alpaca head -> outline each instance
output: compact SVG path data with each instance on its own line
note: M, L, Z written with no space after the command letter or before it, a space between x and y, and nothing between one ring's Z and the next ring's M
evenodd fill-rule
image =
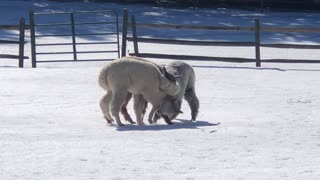
M160 87L160 90L166 93L171 96L173 96L177 95L180 90L180 84L178 80L180 77L180 75L176 74L172 74L168 73L165 67L163 67L162 70L162 79Z
M162 102L159 106L157 112L159 115L163 115L168 116L169 119L171 120L175 118L181 113L184 113L180 110L182 101L177 99L176 97L172 96L167 96Z

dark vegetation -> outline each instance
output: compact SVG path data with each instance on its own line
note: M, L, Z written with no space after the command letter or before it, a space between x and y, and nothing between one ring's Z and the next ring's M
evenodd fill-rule
M196 8L201 8L205 7L210 8L224 7L231 8L259 9L283 10L320 10L320 0L52 0L55 1L65 2L76 1L106 2L123 3L145 3L163 7L176 7L185 8L189 7Z

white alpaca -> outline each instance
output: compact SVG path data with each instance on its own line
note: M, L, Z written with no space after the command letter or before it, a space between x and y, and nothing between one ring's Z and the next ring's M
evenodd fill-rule
M122 126L119 115L120 109L125 100L128 93L129 92L135 95L141 94L145 99L153 105L152 109L149 116L149 122L152 118L154 113L164 99L167 95L174 96L180 91L180 85L174 80L170 80L166 78L165 73L161 73L158 67L151 63L145 60L139 60L133 57L126 57L115 60L108 64L101 70L98 81L100 86L108 92L100 101L100 106L105 117L110 124L113 120L110 114L109 110L119 126ZM135 109L137 117L137 124L143 125L142 112L143 105L141 108L137 107Z

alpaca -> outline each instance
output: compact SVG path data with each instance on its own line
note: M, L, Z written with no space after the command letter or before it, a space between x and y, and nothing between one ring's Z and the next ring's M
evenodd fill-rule
M120 120L119 114L121 107L125 102L126 97L128 96L128 92L137 95L142 95L144 99L151 103L153 106L149 115L149 121L151 121L153 115L164 99L168 95L173 96L177 95L180 89L180 86L173 76L169 76L164 67L163 70L163 74L158 67L146 60L141 60L131 57L123 57L108 64L101 70L98 81L100 86L108 92L100 101L100 106L105 117L108 123L112 123L113 120L109 112L110 110L118 126L122 126L123 125ZM137 122L140 126L143 124L142 113L144 106L139 102L135 107L137 117ZM166 112L162 113L166 115Z
M199 108L199 100L197 96L196 97L195 86L195 73L192 67L188 64L184 62L180 61L173 61L165 66L169 74L176 75L174 74L179 74L180 78L176 80L180 83L180 90L177 95L173 96L168 96L158 109L157 114L162 114L173 109L180 109L181 107L183 96L188 103L191 110L191 121L195 121L198 114ZM179 113L177 113L169 117L170 120L176 118ZM154 124L159 118L159 116L155 116L154 121L153 119Z

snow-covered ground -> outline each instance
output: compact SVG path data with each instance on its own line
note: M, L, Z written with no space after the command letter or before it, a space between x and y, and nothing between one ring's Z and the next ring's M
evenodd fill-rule
M182 108L183 113L174 121L175 125L169 126L162 121L155 125L138 126L130 124L120 128L108 125L103 118L98 105L99 99L104 93L97 83L97 75L105 62L73 63L53 63L39 64L37 69L30 68L30 61L25 61L27 68L17 69L17 60L7 59L0 59L0 179L135 179L225 179L232 180L237 179L268 180L272 179L305 180L317 180L320 176L320 94L320 65L292 64L263 64L261 68L255 68L253 63L239 64L189 61L196 71L196 91L200 100L200 110L197 122L189 122L191 112L185 102ZM153 8L142 5L125 5L90 3L57 3L45 1L9 1L0 1L0 15L7 18L1 19L0 24L15 24L21 16L27 17L30 7L40 11L115 9L121 14L122 8L127 8L132 12L138 14L149 22L192 22L200 24L221 17L220 22L245 22L258 16L264 17L267 23L277 22L281 25L294 25L299 22L304 26L319 23L318 14L304 13L269 12L265 13L238 10L218 9L182 10ZM262 50L263 56L273 58L278 57L319 59L319 52L308 50L277 50L267 48ZM210 55L217 53L238 57L252 57L253 49L244 48L224 49L208 47L200 50ZM263 40L273 42L304 42L319 43L316 35L309 37L295 36L291 39L283 35L271 35ZM166 47L154 45L140 44L144 52L154 50L166 53ZM17 49L16 45L0 45L0 53L16 54ZM178 46L171 49L183 53L199 52L198 47ZM15 31L1 31L1 38L13 38ZM151 59L162 64L167 64L170 60ZM30 44L26 43L26 55L30 55ZM198 39L216 39L207 34ZM131 103L128 111L134 116ZM185 38L196 37L186 33ZM230 36L225 36L226 41ZM223 34L219 36L224 39Z

